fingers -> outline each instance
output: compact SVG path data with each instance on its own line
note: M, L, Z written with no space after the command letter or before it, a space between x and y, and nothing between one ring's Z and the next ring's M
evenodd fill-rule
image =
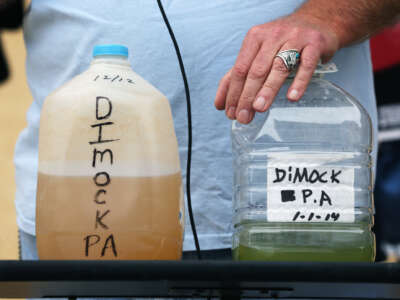
M300 64L296 76L287 93L287 99L297 102L303 95L317 65L319 60L327 62L339 48L338 40L333 31L326 26L320 26L319 20L311 19L301 14L293 14L273 21L255 26L247 33L235 64L230 74L225 76L221 81L216 95L215 106L219 109L225 109L226 115L231 119L236 119L240 122L246 124L250 122L256 112L264 112L269 108L289 74L283 61L279 58L274 58L279 51L291 49L296 49L301 53ZM289 57L287 61L292 61L294 57Z
M246 36L243 43L237 59L232 69L231 73L229 86L226 99L225 108L226 114L231 120L236 119L237 110L237 106L243 90L244 84L246 80L248 72L251 66L254 59L259 51L261 45L258 39L256 30L252 29ZM252 112L248 112L249 114Z
M303 96L308 85L312 77L315 70L320 59L320 51L316 48L311 45L307 45L303 50L301 54L300 64L294 80L289 89L287 93L287 98L292 101L297 101Z
M216 108L216 109L221 110L225 109L225 102L227 95L228 90L230 82L231 70L229 70L224 76L221 80L218 87L214 104Z
M256 112L265 112L270 106L290 73L282 59L275 55L281 51L295 49L301 53L300 63L294 80L287 93L287 98L292 101L298 101L303 95L311 79L319 60L331 57L335 51L335 47L326 47L326 38L319 32L312 28L302 28L296 27L292 30L280 31L273 29L284 27L285 23L272 23L254 27L246 36L234 66L222 79L219 85L214 103L217 109L224 109L228 119L237 119L240 123L247 124L251 122ZM288 62L293 61L293 57L287 57ZM288 20L283 20L290 23ZM273 34L275 32L280 34Z
M274 54L278 49L271 49L264 43L254 60L249 70L238 104L236 111L236 118L240 123L246 124L250 122L254 116L254 111L253 104L256 98L257 93L261 89L270 70L272 62L274 58Z
M243 124L247 124L252 121L255 112L265 112L271 105L274 99L290 73L282 59L274 56L271 69L269 70L265 67L263 71L258 64L261 60L268 67L268 60L272 59L260 51L255 60L250 70L258 69L259 73L257 77L249 71L240 99L237 105L236 114L237 120ZM308 45L302 50L303 45L294 46L290 44L285 44L280 50L272 52L275 53L290 49L297 49L301 54L300 64L293 83L287 93L287 99L294 101L298 101L303 95L312 77L321 55L320 49L312 45ZM265 72L263 78L261 71ZM264 61L258 57L264 57Z
M272 67L270 72L263 85L256 96L256 100L253 104L254 109L259 112L265 112L269 108L279 91L281 87L284 83L290 73L281 58L275 57L273 61ZM296 49L293 47L288 47L286 44L280 51L291 49Z

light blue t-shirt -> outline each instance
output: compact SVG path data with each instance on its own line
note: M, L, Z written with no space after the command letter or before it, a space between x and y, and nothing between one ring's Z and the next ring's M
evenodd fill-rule
M34 100L27 114L28 127L21 133L16 147L15 156L17 190L16 197L17 220L19 228L30 234L35 234L35 206L38 154L38 132L41 107L48 94L87 68L91 59L91 51L94 45L113 43L126 45L130 51L130 61L134 70L167 96L171 104L179 146L184 183L187 152L187 115L184 88L174 48L155 0L122 1L118 0L33 0L31 9L25 19L24 32L27 51L26 65L28 81ZM231 121L214 108L213 103L219 80L233 66L245 34L252 26L264 23L290 13L304 0L223 0L217 1L177 0L163 0L164 6L180 47L189 82L192 100L193 129L192 198L197 231L202 249L230 248L232 231L232 166L230 133ZM341 72L325 76L360 100L376 126L376 111L368 42L364 42L338 52L333 59ZM192 232L186 217L184 250L194 250Z

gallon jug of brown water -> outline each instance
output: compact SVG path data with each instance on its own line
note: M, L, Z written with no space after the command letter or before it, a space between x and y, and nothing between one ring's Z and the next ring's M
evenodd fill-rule
M74 78L48 96L44 104L41 115L39 141L39 158L36 221L37 247L40 259L119 259L148 260L180 259L182 251L183 229L183 197L178 149L169 102L163 94L135 73L128 62L128 49L120 45L101 45L94 48L92 62L88 70Z

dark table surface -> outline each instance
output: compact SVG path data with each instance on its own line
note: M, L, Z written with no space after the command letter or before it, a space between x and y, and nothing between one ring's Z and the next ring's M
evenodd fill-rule
M317 299L400 299L400 264L366 263L276 263L254 262L212 261L0 261L0 298L61 297L179 297L202 297L206 298L219 297L227 299L250 298Z

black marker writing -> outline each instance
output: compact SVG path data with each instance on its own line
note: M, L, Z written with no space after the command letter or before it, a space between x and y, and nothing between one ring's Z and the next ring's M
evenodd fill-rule
M100 201L99 198L101 194L106 194L107 192L106 190L102 189L101 189L97 191L95 195L94 202L97 204L106 204L106 201L104 200Z
M325 221L330 221L331 219L335 222L339 220L340 216L340 213L336 213L334 212L330 213L306 212L302 213L301 211L297 211L293 216L292 221L309 222L313 221L315 219L319 220L323 219Z
M112 112L112 103L108 97L101 96L97 96L99 97L96 97L96 118L97 120L101 120L109 118ZM108 111L105 114L101 115L100 116L99 111L105 106L103 105L107 105L107 108L104 108Z
M115 141L117 141L120 139L107 139L103 140L102 135L103 131L102 130L103 126L113 125L115 123L111 122L103 122L105 123L100 123L92 125L90 126L93 128L99 127L98 128L98 137L96 141L90 141L89 144L91 145L96 144L107 143Z
M111 179L108 173L106 172L97 172L93 179L96 186L102 186L100 187L106 186L111 183Z
M112 251L114 256L116 257L118 256L117 252L116 243L113 234L112 234L107 237L101 250L100 255L102 257L104 257L106 253L106 250L109 249ZM94 234L90 235L89 235L84 238L85 248L85 256L88 257L90 253L89 254L89 249L99 243L101 239L100 235Z
M98 153L100 156L100 162L103 162L104 156L106 154L108 154L110 159L110 163L112 166L113 162L113 152L109 149L107 149L103 151L97 150L96 147L93 151L93 154L92 167L96 168L96 160Z
M275 168L275 178L272 183L286 182L293 183L304 183L302 182L311 183L328 183L330 179L330 183L340 183L338 176L343 172L339 170L336 173L333 169L330 178L327 171L320 171L316 169L308 168L294 168L294 174L293 169L290 165L287 170L283 168Z
M132 79L128 78L124 78L120 75L119 74L115 75L99 75L99 74L94 77L93 81L98 81L98 79L109 82L111 84L112 84L116 82L125 82L131 84L135 84L135 83Z
M105 224L104 225L103 219L110 211L111 210L106 210L105 212L101 214L101 213L98 209L96 212L96 218L95 227L97 230L98 226L100 226L105 229L106 229L110 228Z
M114 239L114 236L111 234L106 240L104 244L104 246L101 253L102 258L105 254L105 252L107 249L111 249L112 250L115 257L117 257L117 251ZM112 245L109 245L110 244Z
M96 209L94 228L96 230L108 230L110 229L106 222L110 217L112 211L107 208L107 192L106 188L111 184L112 180L110 174L104 170L95 170L95 174L93 177L93 182L95 186L99 188L92 199L97 205L101 205L102 209ZM117 252L115 239L113 234L111 234L103 241L101 241L103 235L97 234L89 234L84 239L84 246L85 256L92 255L96 248L98 253L98 245L104 245L101 249L101 258L105 255L108 249L110 249L115 257L117 257ZM97 121L105 120L111 117L113 110L113 105L110 97L100 96L95 97L95 117ZM110 146L109 148L102 150L95 148L93 148L91 165L93 168L104 167L105 164L113 166L114 160L114 154ZM120 140L118 139L103 139L103 128L114 125L114 122L110 121L90 125L91 128L97 129L97 140L89 141L90 145L105 143L109 143ZM119 75L112 80L118 80ZM95 79L95 82L98 78L98 75ZM104 79L108 78L106 75ZM89 250L95 248L91 251Z

